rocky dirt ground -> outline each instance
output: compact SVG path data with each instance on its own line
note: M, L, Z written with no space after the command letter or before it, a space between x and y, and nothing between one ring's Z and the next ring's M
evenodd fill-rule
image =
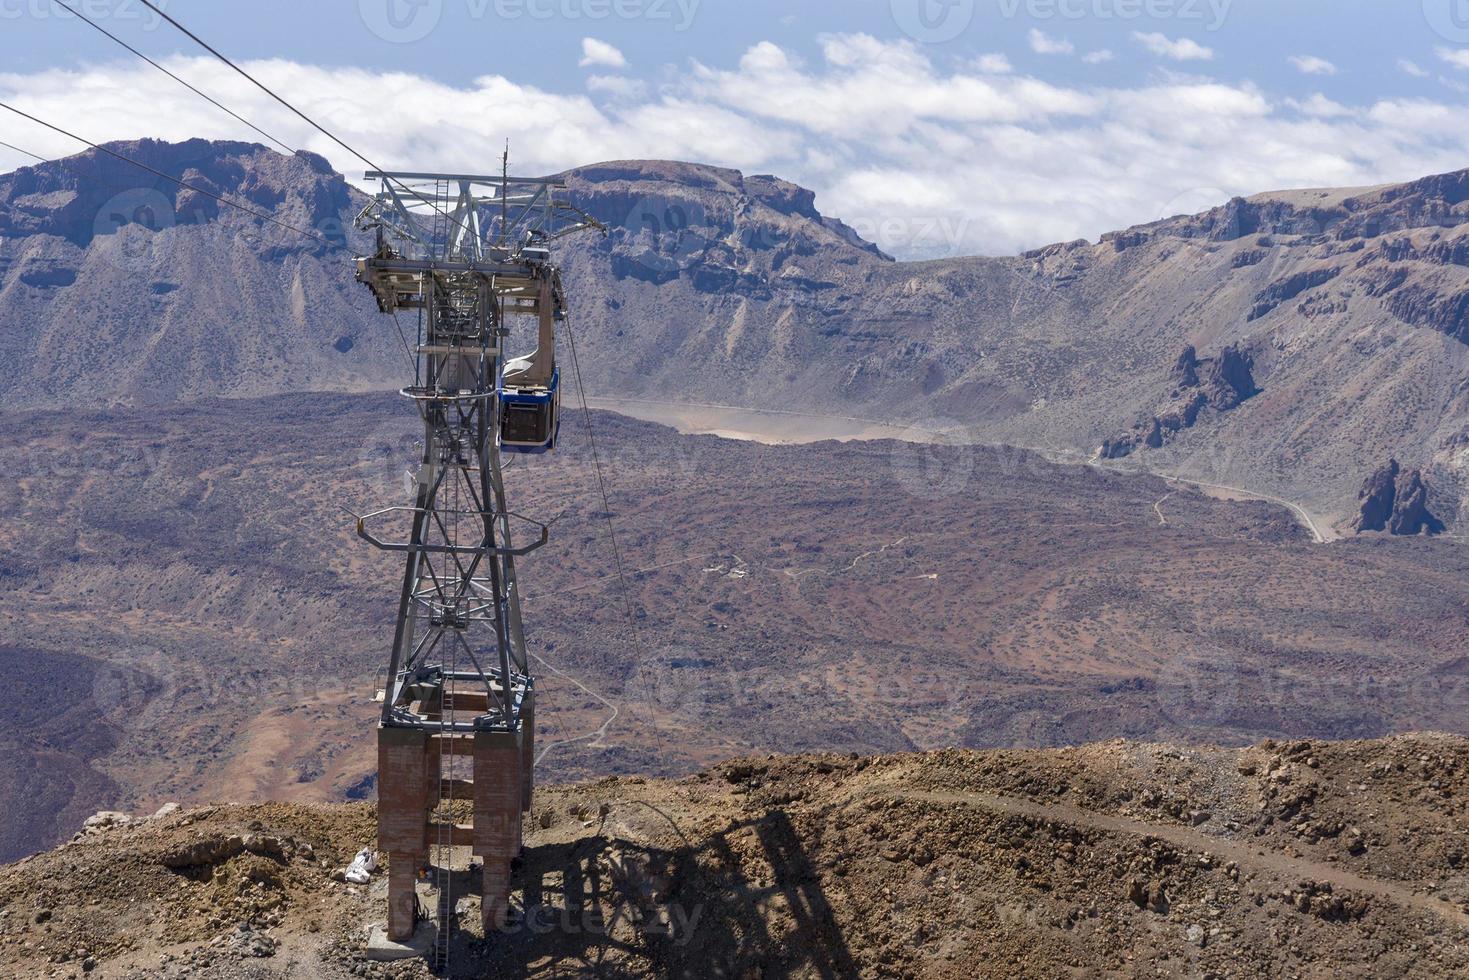
M457 876L459 923L444 976L779 977L1440 977L1469 975L1469 739L1424 733L1364 742L1267 741L1241 750L1116 742L1041 751L943 751L883 757L752 757L674 781L626 777L540 791L530 818L524 862L516 882L517 919L506 933L480 937L470 871ZM384 966L363 960L366 926L383 915L383 875L363 888L340 881L340 868L373 833L373 807L362 804L188 807L141 819L96 819L69 844L0 869L0 971L4 976L129 978L426 977L434 974L423 960Z

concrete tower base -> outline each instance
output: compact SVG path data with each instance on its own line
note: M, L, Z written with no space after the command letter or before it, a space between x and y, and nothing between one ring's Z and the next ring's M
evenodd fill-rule
M504 928L509 909L512 867L522 848L522 812L528 810L533 781L533 713L523 709L517 730L437 734L415 728L379 728L378 847L388 858L388 919L384 940L394 944L410 945L419 931L419 904L414 885L429 861L430 848L438 845L467 846L482 860L482 905L485 934ZM430 816L441 796L474 804L472 825L438 824ZM451 756L472 757L472 779L441 779L441 760Z

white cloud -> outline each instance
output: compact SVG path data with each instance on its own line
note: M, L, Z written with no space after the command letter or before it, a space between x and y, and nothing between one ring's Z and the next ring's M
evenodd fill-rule
M1347 107L1328 98L1323 94L1317 93L1304 100L1287 99L1285 104L1306 115L1324 118L1343 117L1352 115L1352 110Z
M589 91L602 93L626 100L645 98L647 92L647 85L644 81L621 75L593 75L587 78L586 85Z
M1007 57L1003 54L986 54L979 57L975 63L978 70L983 73L990 74L1007 74L1013 71L1013 66Z
M1469 48L1457 48L1438 47L1435 51L1441 60L1458 69L1469 69Z
M1333 75L1337 73L1337 68L1332 62L1316 56L1308 55L1296 55L1288 59L1301 73L1311 75Z
M1054 38L1042 31L1032 28L1029 32L1029 43L1032 50L1037 53L1047 55L1071 55L1075 49L1073 44L1069 40Z
M740 68L747 72L774 72L782 70L790 66L790 62L785 52L777 45L772 42L764 41L749 49L741 58Z
M626 58L620 50L613 45L591 37L587 37L582 40L583 56L579 63L580 67L588 67L597 66L618 69L625 68L627 64Z
M816 71L797 64L778 47L767 42L748 50L735 72L698 65L686 92L728 106L751 116L761 116L839 139L891 140L924 126L981 122L1016 122L1084 114L1095 108L1095 100L1086 94L1015 76L956 73L942 76L919 47L909 42L883 42L866 35L844 35L821 38L825 64Z
M1291 102L1252 85L1174 77L1128 88L1056 84L1021 74L983 73L976 64L938 65L918 46L856 35L827 37L809 65L774 44L758 45L732 64L674 69L656 84L594 72L585 91L557 92L489 75L455 86L412 74L275 61L247 62L246 69L386 167L471 172L491 167L510 137L513 165L519 171L545 173L609 159L676 158L783 176L816 190L821 210L846 220L904 257L962 253L1008 254L1047 243L1088 237L1178 212L1180 200L1219 200L1283 187L1371 185L1453 170L1469 157L1469 107L1456 97L1343 104L1318 96ZM121 62L70 70L0 74L0 99L96 140L150 137L252 139L255 134L145 65ZM213 59L172 57L164 64L291 144L321 153L352 179L364 166ZM77 144L17 119L8 124L3 139L53 157L76 153Z
M1192 60L1213 60L1213 50L1187 38L1182 38L1175 41L1158 32L1148 33L1133 31L1132 38L1155 55L1181 61Z
M1115 57L1114 53L1109 49L1100 49L1088 53L1082 57L1083 62L1090 64L1099 64L1112 61Z
M1398 68L1403 72L1413 77L1422 78L1428 77L1430 73L1415 62L1408 59L1399 59L1397 63Z

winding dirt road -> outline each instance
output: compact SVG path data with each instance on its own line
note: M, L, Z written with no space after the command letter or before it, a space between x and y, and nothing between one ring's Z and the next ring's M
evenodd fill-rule
M863 794L938 804L975 806L1000 813L1088 828L1106 833L1155 838L1191 851L1207 852L1223 861L1234 861L1241 869L1270 872L1274 877L1295 880L1308 879L1332 884L1332 888L1363 893L1404 907L1426 912L1457 928L1469 931L1469 913L1444 900L1418 893L1401 884L1363 876L1331 864L1274 851L1266 851L1232 839L1210 835L1192 827L1153 823L1126 817L1103 814L1064 804L1043 804L1016 797L977 792L910 790L892 785L874 785Z

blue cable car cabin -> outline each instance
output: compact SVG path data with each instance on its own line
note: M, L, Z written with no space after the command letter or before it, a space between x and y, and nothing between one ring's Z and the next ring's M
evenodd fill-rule
M542 278L536 309L538 320L538 346L533 353L506 361L498 391L500 436L502 451L540 455L554 449L559 429L559 369L556 365L554 322L557 314L550 270Z
M502 387L499 393L500 409L500 438L502 449L508 452L535 454L545 453L554 449L559 430L560 416L559 368L555 368L548 385L535 387Z

